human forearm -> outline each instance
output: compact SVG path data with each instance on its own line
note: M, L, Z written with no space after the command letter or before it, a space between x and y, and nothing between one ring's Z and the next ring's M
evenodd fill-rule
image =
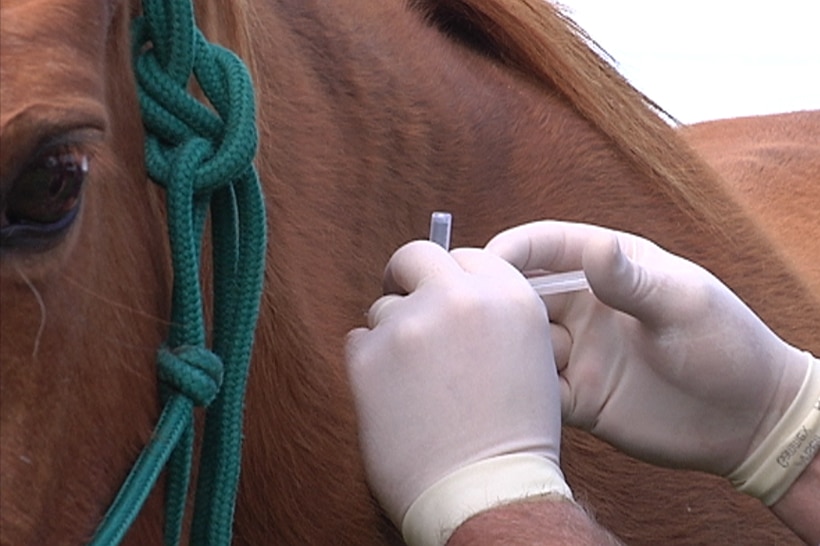
M820 521L817 516L820 512L820 457L815 454L814 459L794 483L778 501L771 506L772 512L778 516L784 523L809 544L820 544Z
M616 546L622 544L619 540L597 524L581 507L574 503L556 496L548 496L510 504L480 513L466 521L455 531L446 546L494 546L508 546L525 545L529 546L574 545Z

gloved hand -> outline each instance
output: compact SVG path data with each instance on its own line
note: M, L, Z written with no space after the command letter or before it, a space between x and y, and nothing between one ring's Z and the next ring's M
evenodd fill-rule
M560 376L563 422L589 431L638 458L661 465L697 469L729 477L737 487L772 504L795 478L776 484L777 457L796 435L801 421L810 414L813 403L820 410L820 374L815 360L779 339L739 298L708 271L639 237L588 225L546 221L516 227L494 237L485 249L507 260L521 270L569 271L583 267L593 293L586 291L545 297L551 318L552 339Z
M572 498L559 468L560 401L545 308L522 275L504 261L479 249L458 249L449 254L434 243L416 241L398 249L387 265L384 282L386 295L375 302L368 312L368 327L351 331L347 339L348 375L356 398L361 445L371 490L410 544L444 544L452 532L467 518L494 505L539 494L555 493Z

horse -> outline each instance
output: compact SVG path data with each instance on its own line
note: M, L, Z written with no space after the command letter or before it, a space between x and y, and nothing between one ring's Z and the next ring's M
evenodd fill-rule
M820 215L815 206L820 200L820 186L816 182L820 176L820 111L800 111L788 113L703 122L682 128L682 136L721 176L734 198L758 224L766 226L766 232L786 261L807 284L811 293L820 293L820 263L816 260L820 247L817 239L806 235L820 222Z
M441 209L454 213L453 245L483 245L496 231L543 217L588 222L637 233L708 267L740 295L787 341L817 354L820 298L804 271L776 245L780 233L749 208L755 193L739 194L708 165L648 99L629 86L581 31L555 7L541 0L269 0L225 2L202 0L196 6L198 24L210 39L236 51L250 66L256 87L260 144L256 162L264 188L269 237L265 279L247 394L242 470L233 530L235 544L393 544L401 541L369 495L357 444L355 415L342 360L346 332L362 323L369 304L380 295L380 272L395 247L424 235L430 211ZM143 147L144 135L131 65L130 22L141 10L136 0L2 0L0 63L0 149L3 241L0 268L0 543L5 544L76 544L88 541L153 429L159 410L155 359L170 325L171 270L163 193L147 179ZM697 473L657 468L629 458L581 431L565 429L562 460L571 488L602 524L630 544L688 543L798 544L799 540L757 501L737 494L722 480ZM162 484L152 493L126 538L127 544L159 544L162 540ZM19 241L13 230L26 220L61 226Z

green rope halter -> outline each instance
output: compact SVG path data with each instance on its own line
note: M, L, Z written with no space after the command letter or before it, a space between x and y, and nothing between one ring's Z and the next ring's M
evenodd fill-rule
M146 135L145 154L149 177L166 189L168 224L174 274L171 325L167 345L158 351L158 372L164 408L153 434L98 529L92 545L119 544L133 522L162 470L167 465L165 543L180 543L191 469L194 406L207 407L191 538L195 545L229 545L240 466L244 395L263 281L265 248L265 211L259 180L252 164L257 144L253 90L247 68L232 52L207 42L195 24L192 7L188 1L143 0L144 16L134 21L132 29L134 65ZM211 350L207 350L199 267L201 240L209 211L213 246L214 319ZM188 84L192 74L215 110L209 109L188 93Z

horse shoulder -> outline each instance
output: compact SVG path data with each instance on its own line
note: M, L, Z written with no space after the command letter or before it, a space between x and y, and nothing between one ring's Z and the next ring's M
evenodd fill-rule
M820 111L805 111L792 113L705 122L682 128L682 134L689 143L722 177L728 188L757 224L761 226L814 295L820 294L820 262L816 258L820 253L820 239L811 236L820 225Z

